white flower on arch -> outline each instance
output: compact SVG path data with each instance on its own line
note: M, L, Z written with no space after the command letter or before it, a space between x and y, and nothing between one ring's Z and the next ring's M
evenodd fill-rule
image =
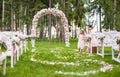
M32 30L31 34L32 36L36 36L36 28L38 23L38 19L43 16L47 14L52 14L57 16L60 17L62 22L64 26L65 40L66 46L69 46L69 32L68 21L64 13L60 10L53 8L49 8L47 9L43 9L38 12L37 13L34 17L32 23L33 27L32 25Z

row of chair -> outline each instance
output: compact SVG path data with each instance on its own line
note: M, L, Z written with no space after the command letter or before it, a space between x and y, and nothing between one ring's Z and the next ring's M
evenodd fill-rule
M100 32L95 33L96 36L98 41L97 51L97 55L99 55L103 57L103 59L105 55L112 55L112 59L120 63L119 55L120 57L119 53L120 51L119 47L119 44L117 44L117 40L120 40L120 38L116 38L119 37L120 37L120 32L114 31L110 31L108 32L104 32L100 33ZM105 49L106 47L110 47L112 51L113 52L107 52L106 54ZM104 37L102 38L99 36L103 36L104 34ZM115 51L119 51L116 53L115 52ZM118 56L116 58L115 54L116 55ZM101 46L101 50L99 49Z
M0 32L0 37L1 35L0 40L2 42L4 42L7 48L6 53L5 51L6 55L6 56L10 56L11 60L10 63L11 61L11 67L13 68L17 61L19 61L20 56L22 55L25 50L26 53L27 49L27 41L23 39L26 39L27 37L27 35L25 35L21 32L13 32L9 31L11 32L5 31L4 32Z

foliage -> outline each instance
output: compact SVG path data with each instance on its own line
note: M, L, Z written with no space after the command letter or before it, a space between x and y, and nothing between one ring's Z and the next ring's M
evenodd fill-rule
M116 43L119 44L120 44L120 40L117 39Z
M91 12L91 10L97 10L97 14L98 12L99 14L100 10L98 7L99 6L101 6L102 12L102 16L104 16L104 21L101 22L103 26L103 28L108 29L113 29L114 21L115 19L115 24L116 30L120 30L120 21L119 23L120 15L120 1L118 0L117 0L116 7L116 11L114 11L114 1L116 0L95 0L92 2L89 1L91 0L52 0L52 4L51 2L52 8L55 8L55 6L58 2L58 9L62 10L65 14L68 20L69 25L71 26L72 24L71 22L75 21L75 24L80 27L84 28L86 26L85 21L85 13L87 12ZM16 26L16 30L21 29L23 29L23 25L26 24L27 24L27 32L30 32L30 29L32 25L32 20L34 15L39 11L44 8L49 8L49 1L51 0L14 0L14 4L12 5L11 3L12 0L4 0L5 1L5 10L4 14L5 16L3 24L4 23L3 29L8 30L12 29L11 28L11 5L14 9L15 18L14 18ZM59 17L53 16L53 20L52 18L53 24L51 25L55 25L61 19L57 18ZM46 24L46 26L50 23L46 21L49 19L49 16L47 16L46 15L45 20L38 20ZM2 0L0 2L1 9L0 7L0 17L2 18ZM88 8L83 7L85 6L83 5L88 4ZM1 25L0 25L2 28L2 20L1 18L0 21L1 19L0 23ZM115 14L115 18L114 16Z
M119 10L120 4L119 6L120 1L118 0L115 1L117 2L116 5L116 11L114 11L114 5L115 7L114 2L115 0L106 0L108 1L104 0L95 0L94 4L96 4L100 5L103 10L102 14L105 16L104 21L103 20L104 25L103 28L108 29L109 29L113 30L114 28L113 24L114 26L113 22L114 24L114 19L115 21L115 26L116 30L120 30L120 27L119 29L120 25L118 24L120 24L119 20L120 16L120 8ZM115 18L114 16L115 14Z
M5 43L3 43L0 45L1 47L1 51L4 52L7 50L7 47Z

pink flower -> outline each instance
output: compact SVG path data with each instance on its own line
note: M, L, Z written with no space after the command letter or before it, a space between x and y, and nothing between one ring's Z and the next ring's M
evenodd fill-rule
M105 68L101 68L100 71L102 72L106 72L106 69Z
M111 71L113 67L112 65L108 65L100 69L101 72L107 72L105 71L110 70Z
M19 34L18 37L23 40L23 39L27 38L27 36L22 34Z
M21 40L17 37L14 37L11 39L17 43L21 42L19 41Z
M120 34L116 34L115 36L119 41L120 39Z
M12 42L8 40L8 41L5 42L5 43L7 47L7 51L12 51L13 49Z
M99 39L104 38L105 38L105 34L101 33L97 33L95 34Z
M8 40L8 37L6 35L2 34L0 34L0 43L2 43Z

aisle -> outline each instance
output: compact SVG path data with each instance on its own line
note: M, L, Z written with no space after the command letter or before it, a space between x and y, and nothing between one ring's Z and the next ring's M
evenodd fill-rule
M41 41L36 43L36 52L31 52L29 51L25 53L21 56L20 61L18 61L14 68L11 68L9 65L10 62L7 62L7 74L4 76L0 73L0 77L33 77L72 77L83 76L94 77L92 76L98 77L107 76L114 75L112 76L117 75L118 77L119 73L118 75L116 74L120 72L120 70L117 70L118 67L120 67L120 65L117 63L113 61L112 61L110 56L105 57L104 59L94 54L93 55L89 55L84 53L83 54L79 53L78 52L76 48L76 42L72 42L71 46L70 48L66 47L65 47L64 43L56 42L50 42L50 43L46 41ZM105 75L102 71L101 73L101 69L103 69L107 66L108 70L106 69L107 73L106 71ZM112 68L115 70L110 71L111 69ZM1 68L0 70L1 72Z

